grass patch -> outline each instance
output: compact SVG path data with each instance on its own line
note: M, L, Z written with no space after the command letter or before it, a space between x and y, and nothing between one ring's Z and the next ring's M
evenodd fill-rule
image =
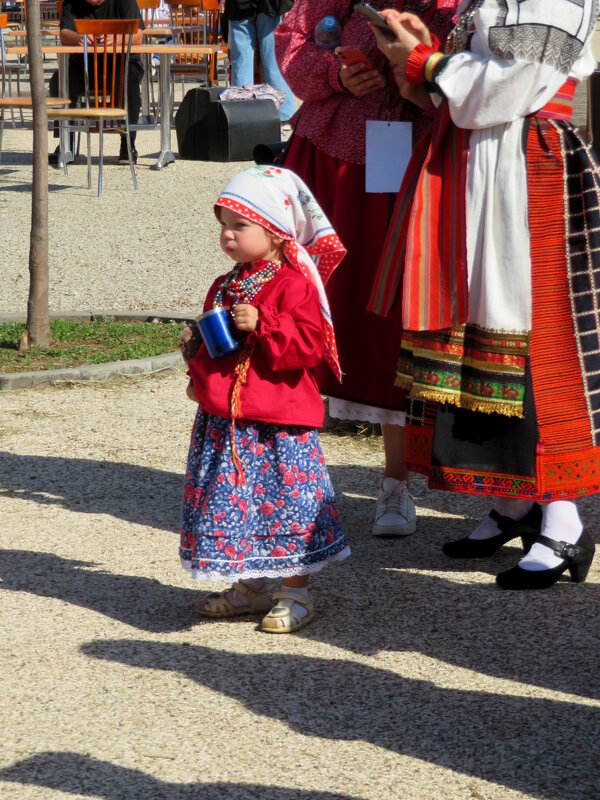
M0 372L7 373L46 370L150 357L178 350L178 338L185 324L175 323L122 322L111 318L100 318L94 321L53 320L50 324L51 334L51 345L47 348L32 347L22 352L17 349L26 327L24 323L0 323Z

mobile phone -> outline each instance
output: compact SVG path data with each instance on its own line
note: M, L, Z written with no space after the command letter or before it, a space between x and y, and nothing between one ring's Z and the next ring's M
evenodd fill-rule
M345 66L351 66L355 64L361 63L365 65L366 69L375 69L364 53L360 49L347 46L341 46L336 48L335 53Z
M360 2L355 5L354 9L376 27L391 38L396 39L396 36L382 15L378 12L369 4L365 2Z

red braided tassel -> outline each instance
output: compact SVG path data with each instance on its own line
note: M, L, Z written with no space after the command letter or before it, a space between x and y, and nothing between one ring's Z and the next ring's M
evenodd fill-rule
M232 421L231 430L231 438L232 460L238 476L238 483L242 485L246 484L245 472L243 463L238 455L235 439L235 419L242 419L241 410L241 402L240 397L241 387L246 384L252 354L256 345L245 343L241 349L234 372L234 383L231 396L230 409Z

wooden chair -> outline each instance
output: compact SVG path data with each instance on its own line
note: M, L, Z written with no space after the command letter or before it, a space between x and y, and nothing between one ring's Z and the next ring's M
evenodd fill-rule
M13 75L16 79L16 84L17 96L21 96L21 86L20 79L22 74L27 70L27 63L11 62L7 62L3 32L8 26L8 13L0 14L0 16L4 21L0 26L0 59L2 63L2 97L12 96L12 81ZM23 113L23 106L14 105L11 109L11 117L12 127L15 128L14 115L14 110L18 108L22 126L24 122Z
M8 17L7 13L0 13L0 87L1 91L0 96L0 159L1 159L4 124L4 113L5 109L11 110L11 114L18 109L22 116L23 109L32 109L32 97L22 95L12 96L10 80L10 67L13 65L6 65L5 53L4 32L8 24ZM69 100L65 98L46 97L46 103L49 108L69 105Z
M144 72L144 86L143 91L148 92L144 95L147 99L150 94L149 102L151 103L154 119L158 119L158 104L155 97L154 86L152 78L152 58L151 54L143 54ZM160 6L160 0L136 0L139 9L146 29L154 27L156 14Z
M78 121L85 126L87 137L88 188L91 188L91 132L100 134L98 196L102 195L103 136L105 132L125 135L127 144L128 156L134 187L137 191L137 181L132 155L127 105L128 70L132 39L139 26L139 19L119 20L91 20L75 19L76 32L84 36L84 54L83 58L85 85L85 108L68 108L50 111L49 118L58 120L75 130L79 129L70 123ZM93 52L89 54L88 35L93 39ZM65 155L61 152L63 166L66 175L67 169ZM111 57L111 69L108 71L108 57ZM112 37L111 44L107 42L107 37ZM90 76L90 61L92 72Z
M218 44L222 50L209 57L210 84L219 82L219 71L218 69L219 61L225 62L225 71L224 78L226 86L229 82L229 59L228 46L224 44L221 32L221 17L219 0L201 0L204 12L207 31L207 44Z
M159 8L160 4L160 0L136 0L139 9L141 13L142 19L146 28L154 27L156 12Z
M218 0L175 0L169 4L171 16L171 25L174 43L189 45L222 43L219 31L220 16ZM212 55L176 55L170 68L173 84L175 76L179 75L182 79L182 89L185 94L184 77L192 77L202 80L211 86L217 79L217 56L222 54Z

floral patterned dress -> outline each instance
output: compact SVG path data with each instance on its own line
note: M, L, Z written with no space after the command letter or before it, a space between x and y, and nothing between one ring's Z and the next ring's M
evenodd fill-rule
M192 432L185 482L180 550L181 563L196 578L214 580L301 575L318 571L327 561L343 559L351 553L341 528L333 490L316 430L281 426L261 422L235 423L236 449L245 466L246 484L240 484L232 461L230 420L209 414L199 408Z

